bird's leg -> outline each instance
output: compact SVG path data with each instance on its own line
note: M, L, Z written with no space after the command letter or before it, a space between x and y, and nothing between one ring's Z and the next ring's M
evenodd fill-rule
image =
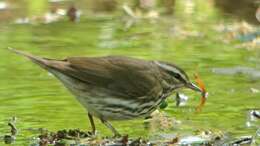
M176 102L176 106L179 107L181 102L180 96L178 91L177 93L176 91L176 99L175 97Z
M95 123L94 122L93 117L89 112L88 114L89 119L92 129L92 134L95 135L96 133Z
M113 132L115 138L116 137L121 137L121 136L117 130L107 121L103 119L100 119L103 124Z

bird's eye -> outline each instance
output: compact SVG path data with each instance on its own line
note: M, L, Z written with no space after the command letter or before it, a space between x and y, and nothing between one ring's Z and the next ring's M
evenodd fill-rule
M175 78L180 79L181 79L181 78L180 74L176 74L175 72L174 76Z
M185 79L182 78L180 74L176 73L174 73L173 76L177 79L183 82L186 82Z
M167 71L169 74L176 78L180 80L181 79L182 79L180 74L170 71Z

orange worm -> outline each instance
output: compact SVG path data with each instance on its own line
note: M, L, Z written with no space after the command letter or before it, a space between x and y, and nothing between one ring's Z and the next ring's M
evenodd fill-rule
M196 107L196 111L199 112L203 109L202 108L204 105L206 101L206 96L207 92L206 91L205 85L198 75L199 74L194 74L195 80L195 81L198 85L202 91L202 96L201 97L200 104Z

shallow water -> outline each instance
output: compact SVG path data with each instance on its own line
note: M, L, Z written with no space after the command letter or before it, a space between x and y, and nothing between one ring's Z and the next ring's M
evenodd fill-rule
M180 15L176 17L162 17L157 21L141 20L127 31L124 30L124 23L121 16L105 16L100 17L84 16L79 23L72 23L65 20L49 24L37 24L33 25L29 24L20 25L5 22L0 24L0 74L1 78L0 87L0 135L8 134L9 128L7 125L8 120L14 116L18 118L17 125L19 132L17 139L16 145L28 143L28 138L34 134L26 129L33 128L46 128L50 130L67 129L71 128L90 129L90 125L88 122L86 111L66 89L62 85L62 84L51 75L26 59L9 52L6 48L11 47L22 50L41 56L52 58L63 58L67 56L90 56L121 55L150 60L162 60L175 63L184 69L193 81L193 74L198 72L206 85L209 95L206 105L200 113L195 114L195 108L198 104L200 95L188 90L179 91L191 97L186 106L176 108L173 98L175 94L168 98L169 106L164 110L170 117L174 117L182 122L181 126L167 131L172 133L185 134L193 133L196 129L205 129L220 130L233 136L254 135L259 124L255 123L256 126L250 127L246 127L247 113L249 109L260 109L260 92L256 93L251 92L251 87L260 90L260 80L252 80L250 77L242 75L235 75L231 76L213 73L211 68L220 67L246 66L255 68L259 68L260 55L259 50L253 50L249 51L244 48L235 48L241 42L226 43L222 42L223 34L217 32L213 29L216 24L220 22L227 23L218 16L215 12L211 12L208 16L202 16L209 19L190 19L184 18ZM139 119L128 121L115 121L111 123L122 133L126 133L134 137L153 135L146 129L144 129L143 120ZM188 36L178 35L178 27L184 27L188 32L195 31L201 34L197 36ZM104 135L111 135L110 131L107 129L96 119L97 127L98 131Z

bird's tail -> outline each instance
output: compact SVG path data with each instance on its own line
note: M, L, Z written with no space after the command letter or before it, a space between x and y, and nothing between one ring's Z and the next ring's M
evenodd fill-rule
M48 59L43 58L41 57L35 56L31 54L18 50L8 47L8 51L9 50L19 55L21 55L26 57L32 61L33 62L37 64L43 68L48 69Z

